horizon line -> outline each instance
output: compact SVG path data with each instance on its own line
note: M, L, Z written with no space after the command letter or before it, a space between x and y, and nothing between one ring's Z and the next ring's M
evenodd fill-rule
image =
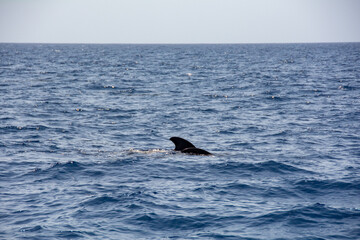
M168 43L164 42L152 43L148 43L144 42L144 43L139 42L129 43L123 42L125 43L105 42L14 42L0 41L0 44L56 44L61 45L59 44L70 45L72 44L77 45L85 44L88 45L238 45L245 44L243 45L258 44L320 44L343 43L360 43L360 41L325 41L303 42L219 42L198 42L190 43L192 42L186 43L181 43L183 42L175 43L172 42Z

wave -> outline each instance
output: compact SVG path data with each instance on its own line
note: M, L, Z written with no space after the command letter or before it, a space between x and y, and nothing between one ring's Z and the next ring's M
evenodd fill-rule
M73 239L87 237L92 237L96 236L96 234L92 232L87 231L69 230L61 230L57 232L56 236L59 238L69 239Z
M252 185L235 181L237 182L224 183L220 183L202 186L203 187L197 187L193 190L195 194L202 194L204 193L214 195L212 194L218 195L223 197L230 196L249 195L256 194L256 192L260 192L264 191L262 188Z
M187 231L207 228L220 227L230 223L240 222L244 221L245 217L240 215L236 216L221 216L210 214L206 214L204 213L196 215L191 216L179 215L171 215L157 214L152 212L150 213L136 214L129 219L127 223L134 225L139 225L150 228L152 230L166 230L164 231L174 230Z
M75 172L76 173L85 169L85 166L75 161L66 161L68 162L60 163L62 162L57 162L53 164L49 167L44 169L40 168L36 168L24 174L23 177L33 176L38 178L40 178L34 181L39 182L40 182L52 180L62 180L69 179L69 176L75 176Z
M118 202L119 200L113 197L108 196L104 195L106 196L97 197L90 199L83 203L84 206L98 206L105 203L111 203Z
M356 191L360 193L360 182L358 181L351 182L347 182L336 180L317 180L314 179L310 180L302 180L295 182L295 188L300 191L313 194L315 193L319 193L325 191L333 190L335 191L342 190L340 191L349 190Z
M25 227L20 229L21 232L38 232L43 230L43 227L39 226L41 225L37 225L33 227L32 226L30 227Z
M145 154L149 154L160 153L164 153L168 154L172 152L173 151L161 149L151 149L147 150L133 149L132 148L126 151L128 152L126 153L131 154L138 154L136 153Z
M19 126L12 125L8 126L0 127L0 133L5 134L11 132L19 131L20 130L24 131L28 130L33 131L40 131L48 129L49 128L43 125L37 125Z
M80 162L72 161L68 161L63 163L61 162L57 162L53 164L49 167L45 169L37 168L31 171L32 172L36 173L36 174L49 172L55 170L60 170L73 171L81 169L83 169L82 164L78 163Z
M304 206L296 207L290 210L278 211L255 217L255 221L251 224L255 226L264 225L278 223L280 222L285 223L291 226L304 227L318 227L318 223L326 223L330 221L349 219L356 221L360 221L360 210L340 209L328 207L323 204L318 203L308 206Z
M64 163L57 162L51 166L48 170L58 169L59 170L63 170L68 172L72 172L77 171L83 169L83 165L78 162L74 161L68 161Z
M103 194L89 197L85 200L80 203L80 207L90 207L98 210L99 208L103 209L108 207L108 208L112 209L116 208L116 211L121 211L127 209L131 211L135 209L141 209L148 206L160 208L168 208L167 205L156 204L154 200L156 200L155 195L158 193L154 192L148 192L145 188L139 187L114 186L113 191L119 193L115 195L111 194ZM90 193L86 193L87 195Z
M247 197L261 196L267 199L272 198L281 198L286 199L291 197L298 198L299 196L292 190L284 187L276 186L262 186L258 184L254 183L243 183L239 181L234 182L213 184L195 188L193 191L198 194L203 194L203 193L212 195L216 195L220 196L225 199L230 198L241 196L249 196Z
M245 172L252 172L256 173L261 172L268 172L281 174L298 173L312 173L311 171L305 170L301 168L295 167L291 165L270 160L270 161L261 162L257 163L251 163L233 162L219 163L211 165L211 168L218 171L223 173L227 173L236 171Z

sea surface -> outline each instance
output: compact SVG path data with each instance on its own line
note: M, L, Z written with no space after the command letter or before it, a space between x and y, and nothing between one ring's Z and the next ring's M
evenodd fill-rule
M249 239L253 240L284 239L310 240L335 239L360 239L360 43L304 44L176 45L4 44L0 45L0 239ZM172 135L185 138L198 147L211 152L212 156L189 155L173 151Z

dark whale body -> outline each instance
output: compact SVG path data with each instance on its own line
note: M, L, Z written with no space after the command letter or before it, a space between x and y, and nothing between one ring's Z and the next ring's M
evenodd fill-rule
M185 153L195 155L212 155L212 154L202 149L198 148L196 148L193 144L186 140L182 138L178 137L171 137L170 139L175 145L175 151L180 151L183 153Z

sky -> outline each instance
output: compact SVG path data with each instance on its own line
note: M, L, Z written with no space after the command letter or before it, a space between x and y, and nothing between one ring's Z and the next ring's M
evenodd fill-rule
M0 0L0 42L41 43L292 43L315 42L360 42L360 0Z

